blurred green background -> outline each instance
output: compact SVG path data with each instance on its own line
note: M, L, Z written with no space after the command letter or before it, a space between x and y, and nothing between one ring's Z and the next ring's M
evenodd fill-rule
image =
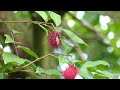
M120 11L54 11L62 16L62 23L59 28L64 28L72 31L81 38L88 44L89 48L88 48L83 45L79 45L80 49L80 51L79 49L80 55L73 49L70 49L69 53L74 53L77 59L81 59L87 61L92 60L90 61L102 60L106 61L111 65L110 69L112 73L114 73L119 74L120 72L120 26ZM54 50L48 45L46 32L41 28L38 26L31 23L9 23L10 25L14 27L15 30L20 31L25 33L23 34L17 34L14 36L16 41L18 41L22 42L22 45L28 47L33 50L40 56L42 56ZM43 19L33 11L1 11L0 14L0 18L6 21L29 21L33 20L36 21L43 21ZM4 51L11 52L15 52L13 45L9 44L9 45L4 43L5 38L4 35L5 33L10 34L9 30L7 30L7 28L4 24L0 23L0 51L2 54L2 48ZM36 63L46 69L51 68L56 68L58 64L59 63L55 61L53 57L47 57L42 60L41 61ZM23 50L18 50L19 54L20 57L24 58L28 58L31 60L35 60L27 54L22 51Z

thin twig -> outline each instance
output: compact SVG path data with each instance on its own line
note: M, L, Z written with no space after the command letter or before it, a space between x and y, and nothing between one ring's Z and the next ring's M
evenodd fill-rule
M24 66L18 69L22 69L38 61L41 59L42 59L48 56L53 56L57 58L59 57L56 56L51 54L54 52L52 52L48 54L36 59L36 60L33 61L28 64L27 64Z
M39 60L51 55L51 53L50 53L46 55L36 59L36 60L33 61L28 64L27 64L21 68L19 69L22 69L36 62L36 61L40 61Z
M24 66L20 68L18 68L15 70L7 73L10 73L19 71L24 68L27 67L32 64L40 60L41 59L42 59L48 56L51 56L58 58L57 56L53 55L52 54L52 52L48 54L36 59L28 64L27 64ZM23 69L23 71L24 71L24 70Z
M16 72L32 64L39 60L51 55L51 53L48 54L36 59L28 64L27 64L24 66L16 69L16 70L10 72L8 73L15 72Z
M14 38L12 30L10 30L14 43L15 50L18 57L19 57L16 44L15 42L15 38Z
M18 71L22 72L26 72L30 73L28 72L32 73L36 73L34 71L30 70L13 70L15 71L8 72L8 74L16 72L20 72Z
M55 54L66 56L71 56L69 54L65 54L59 53L52 53Z
M33 21L5 21L3 22L10 23L33 23L37 24L37 23L41 24L45 24L46 22ZM46 23L49 24L51 23ZM0 22L2 22L1 20Z
M56 29L53 23L51 23L51 24L55 30L56 30Z
M44 24L42 25L47 26L52 30L55 31L50 25Z
M24 66L15 70L7 73L13 73L13 72L21 71L21 72L34 72L29 70L20 70L24 68L27 67L32 64L43 58L42 59L48 56L53 56L53 57L58 58L57 56L53 55L53 54L58 54L58 53L54 53L52 52L46 55L42 56L42 57L38 58L28 64L27 64ZM63 53L62 55L64 55ZM53 54L52 53L53 53Z
M58 57L52 54L49 56L52 56L56 58L58 58Z
M3 22L9 23L28 23L39 24L37 25L42 24L46 26L50 26L48 27L51 28L50 25L52 26L55 26L51 23L46 22L34 21L6 21ZM0 22L2 22L4 21L1 21ZM53 28L54 28L55 27L53 27Z

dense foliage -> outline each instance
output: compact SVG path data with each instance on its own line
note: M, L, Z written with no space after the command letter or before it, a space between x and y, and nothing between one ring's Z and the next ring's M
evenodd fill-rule
M17 11L19 12L13 11L15 12L7 12L8 17L4 19L4 18L0 17L1 26L0 27L1 28L0 33L1 33L0 38L0 79L11 78L20 78L29 79L33 78L40 79L50 79L52 78L59 79L110 79L119 78L120 61L119 52L120 45L119 34L119 29L120 27L118 17L111 17L120 13L112 12L100 12L85 11L87 12L81 11L76 11L62 12L65 14L59 14L55 12L51 11L37 11L33 12L23 11ZM33 20L32 17L37 17L37 20ZM36 44L39 45L37 46L43 49L36 48ZM39 37L37 41L35 38L36 36ZM37 28L36 28L32 25L37 25ZM44 49L44 52L39 50ZM39 32L40 29L43 33ZM35 32L37 34L31 34ZM48 66L53 68L47 68ZM43 61L46 63L39 62ZM38 42L35 44L36 43L33 42Z

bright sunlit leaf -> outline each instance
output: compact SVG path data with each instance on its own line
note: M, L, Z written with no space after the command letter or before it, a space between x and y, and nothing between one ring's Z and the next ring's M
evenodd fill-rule
M59 26L61 23L61 16L59 14L52 12L50 12L50 16L54 22L56 26Z
M5 64L12 62L15 62L19 64L23 64L25 61L25 59L20 58L17 56L11 53L5 52L4 52L2 56Z
M36 73L40 74L45 73L45 70L42 68L38 66L36 70Z
M50 70L46 70L45 73L49 75L60 75L60 72L58 70L54 69L48 69Z
M6 36L5 43L14 43L14 41L8 34L4 34L5 38Z
M48 21L48 17L46 13L43 11L34 11L37 13L47 22Z
M23 34L23 32L15 31L17 30L12 29L13 34Z

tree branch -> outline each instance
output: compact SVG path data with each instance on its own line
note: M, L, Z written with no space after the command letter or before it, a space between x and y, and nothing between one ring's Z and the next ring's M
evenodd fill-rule
M43 24L47 23L45 22L33 21L5 21L3 22L10 23L33 23L37 24L38 23ZM1 20L0 22L2 22Z

